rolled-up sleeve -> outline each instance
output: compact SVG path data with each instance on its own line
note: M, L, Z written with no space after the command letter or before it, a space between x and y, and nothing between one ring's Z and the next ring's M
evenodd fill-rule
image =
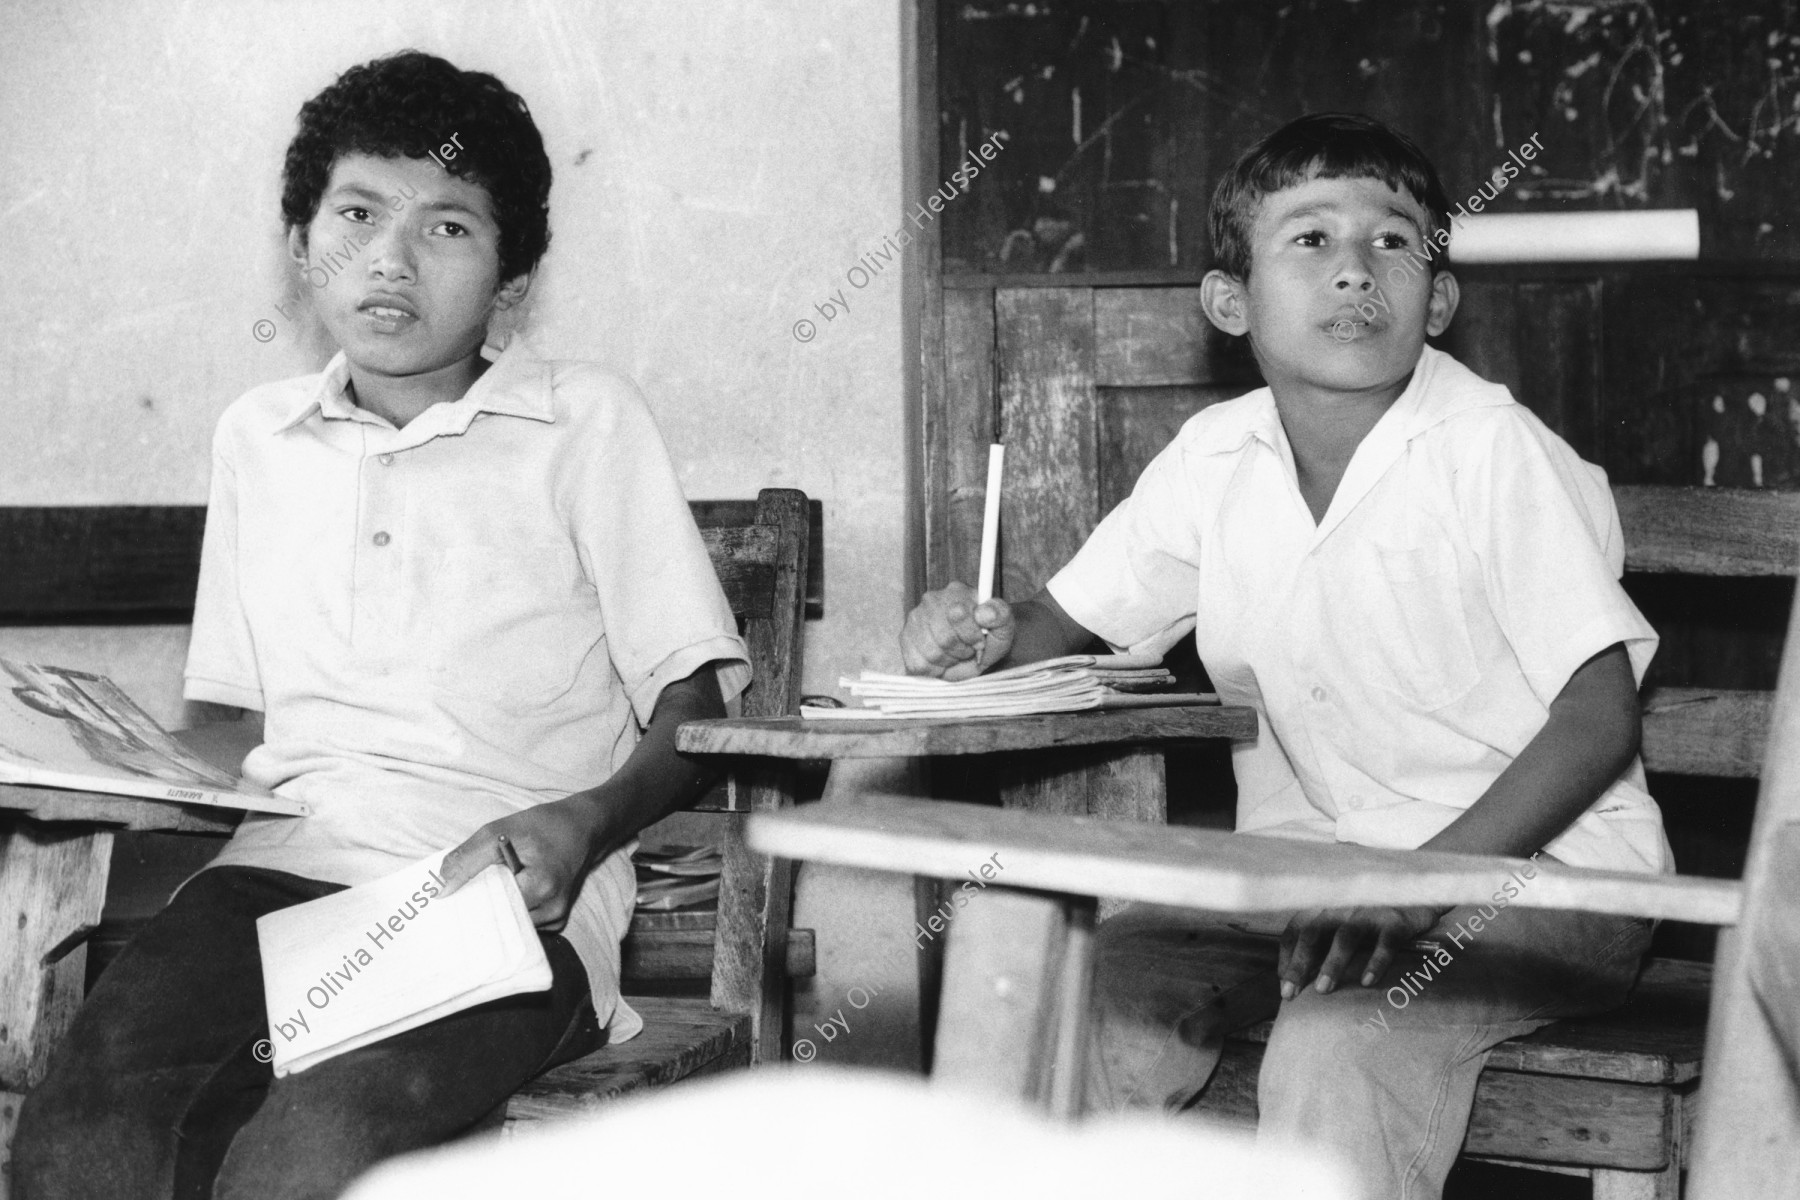
M249 623L239 594L237 476L229 455L229 429L222 423L214 441L211 480L192 630L184 677L184 695L189 699L262 711L266 705Z
M1523 407L1511 405L1485 412L1490 427L1457 471L1456 500L1467 534L1479 558L1489 604L1533 692L1548 706L1584 662L1613 644L1624 643L1640 684L1659 639L1622 588L1623 544L1615 505L1601 469L1582 461Z
M1162 653L1193 629L1198 595L1200 540L1192 516L1197 510L1191 491L1194 483L1188 438L1180 435L1147 466L1130 495L1105 517L1073 559L1049 581L1048 590L1073 619L1114 647L1135 652Z
M663 688L711 662L717 662L720 690L727 701L744 690L751 681L748 654L657 428L639 393L623 381L611 383L596 453L586 457L588 470L574 502L576 535L584 568L597 591L610 656L639 722L648 723Z

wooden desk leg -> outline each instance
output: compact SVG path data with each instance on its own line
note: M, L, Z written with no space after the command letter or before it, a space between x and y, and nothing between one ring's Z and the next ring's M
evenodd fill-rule
M1094 901L1090 898L997 888L975 895L950 930L932 1079L933 1083L996 1094L1071 1115L1079 1111L1088 1019Z
M73 832L20 819L0 819L0 947L0 1200L10 1193L11 1143L23 1094L42 1079L51 1050L72 1021L84 995L87 934L98 924L104 903L113 834L78 828Z
M1161 750L1152 749L1058 750L1012 754L998 772L1002 803L1006 807L1069 815L1089 815L1108 819L1167 824L1166 765ZM1124 907L1125 901L1102 897L1098 912L1103 919Z

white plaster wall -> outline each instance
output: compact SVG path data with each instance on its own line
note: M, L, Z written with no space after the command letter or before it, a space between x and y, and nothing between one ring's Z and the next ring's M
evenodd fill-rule
M299 105L347 66L410 45L497 75L530 103L553 159L552 246L538 279L526 326L545 353L604 361L638 380L658 417L691 498L746 496L767 485L799 486L826 505L827 617L807 625L807 689L833 691L838 674L896 662L891 642L903 608L902 297L898 266L852 296L853 309L801 345L791 330L900 221L902 198L899 0L770 0L367 3L362 0L298 3L0 0L0 402L0 504L203 503L211 428L225 405L255 383L318 369L329 350L272 308L283 292L278 199L280 163ZM803 879L796 920L820 930L823 997L878 983L893 1006L831 1055L840 1062L910 1059L911 982L874 965L911 930L910 888L896 878L821 871ZM184 629L0 632L0 651L112 672L162 717L177 717ZM267 343L251 332L265 318L277 328Z

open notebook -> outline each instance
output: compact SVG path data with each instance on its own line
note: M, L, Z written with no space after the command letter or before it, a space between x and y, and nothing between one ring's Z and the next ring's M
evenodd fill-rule
M451 896L444 896L440 871L445 852L440 852L384 878L260 917L257 924L275 1076L299 1072L333 1057L496 998L550 988L553 975L513 875L499 863L484 870Z
M109 678L73 669L0 659L0 783L13 783L296 815L308 814L307 805L255 786L201 758L174 739Z
M863 671L857 679L843 678L839 684L864 703L864 708L802 707L801 715L808 719L867 719L1017 716L1101 708L1217 703L1216 695L1170 693L1173 677L1155 656L1119 654L1111 655L1074 655L1032 663L951 683L935 678Z

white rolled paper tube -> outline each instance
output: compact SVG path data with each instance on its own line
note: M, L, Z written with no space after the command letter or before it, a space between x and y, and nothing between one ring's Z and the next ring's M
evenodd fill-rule
M1665 259L1694 260L1699 256L1699 226L1697 209L1614 212L1477 214L1453 219L1449 257L1457 263L1512 263L1622 261Z

